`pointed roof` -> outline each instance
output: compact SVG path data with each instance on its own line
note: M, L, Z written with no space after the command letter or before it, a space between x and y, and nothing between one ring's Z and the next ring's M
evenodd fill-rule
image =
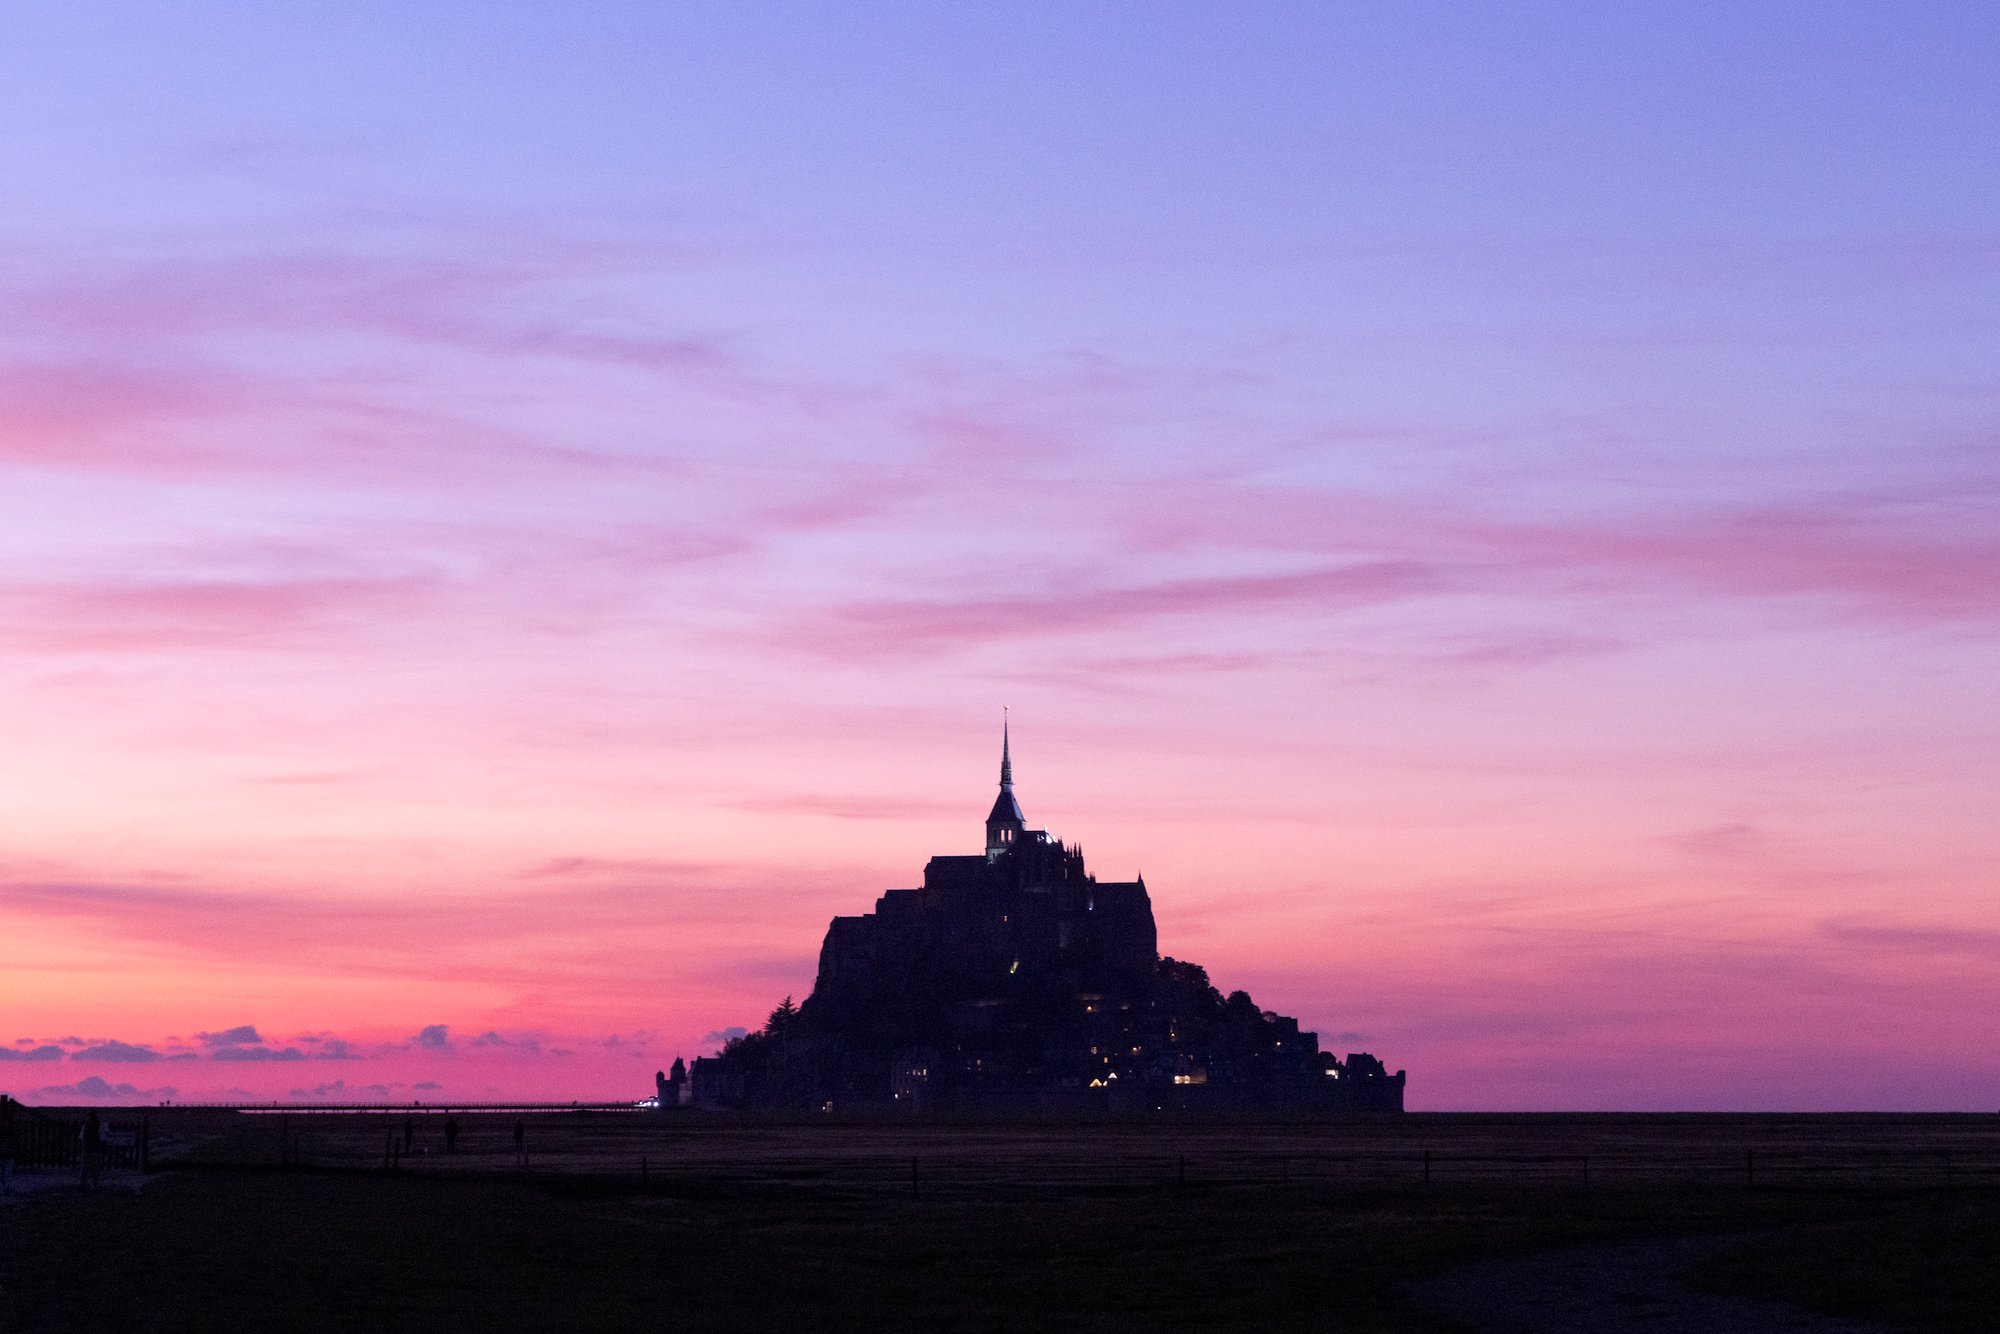
M1003 707L1003 751L1000 775L1000 786L1011 791L1012 781L1010 746L1010 723L1008 710Z
M998 796L987 819L988 825L1001 824L1009 824L1019 827L1025 827L1025 818L1011 788L1005 788Z
M1025 819L1013 791L1009 726L1006 712L1003 708L1003 750L1000 774L1000 792L987 819L988 825L1007 824L1024 827Z

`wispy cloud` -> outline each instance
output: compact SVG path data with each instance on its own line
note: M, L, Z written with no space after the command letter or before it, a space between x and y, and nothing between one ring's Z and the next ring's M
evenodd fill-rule
M413 615L421 606L434 605L442 581L429 577L202 581L0 586L0 642L40 651L165 650L214 647L299 646L381 615Z
M345 1079L336 1079L308 1088L291 1088L287 1096L294 1100L327 1100L338 1101L346 1099L352 1094L379 1096L384 1096L392 1091L391 1085L377 1084L351 1089Z
M63 1048L53 1045L42 1045L24 1049L16 1048L0 1048L0 1062L42 1062L60 1060L64 1055Z
M562 383L575 369L604 380L644 376L655 400L663 382L722 403L780 399L790 387L784 377L759 376L743 362L726 328L661 328L658 315L638 314L601 295L619 273L656 273L679 262L670 255L565 244L526 244L504 256L470 260L439 251L397 254L341 251L190 256L129 267L48 262L0 275L0 311L8 315L9 343L0 368L0 461L163 477L250 476L385 477L418 484L452 471L472 480L530 471L652 466L646 451L565 443L558 432L518 428L469 389L484 369L505 364Z
M1053 589L1038 594L925 600L855 602L833 608L826 618L787 636L794 644L819 652L869 658L938 651L993 641L1099 632L1154 618L1199 615L1216 616L1288 606L1341 611L1445 592L1449 584L1442 568L1417 561L1380 561L1261 575L1196 577L1112 587Z
M210 1053L210 1060L229 1062L294 1062L308 1059L306 1053L295 1047L275 1048L264 1046L221 1046Z
M1992 616L2000 606L2000 542L1986 520L2000 503L1990 472L1960 470L1955 480L1934 487L1830 490L1772 497L1758 503L1686 497L1676 504L1552 519L1509 517L1506 498L1435 495L1416 501L1305 487L1225 486L1189 494L1170 487L1133 522L1140 548L1371 554L1376 560L1426 559L1456 588L1475 593L1602 598L1703 595L1750 598L1826 598L1845 608L1887 618Z
M963 815L963 803L884 797L851 796L803 793L775 793L716 800L710 804L723 808L786 816L818 816L846 820L875 821L903 821Z
M1888 921L1870 917L1852 916L1824 921L1819 929L1826 939L1844 945L1891 952L1943 956L1958 955L1979 958L2000 958L2000 930L1939 923L1915 923Z
M85 924L102 947L117 941L148 954L261 968L278 959L286 972L457 979L538 990L559 979L577 994L626 989L647 965L634 954L634 940L666 941L675 933L719 943L731 924L755 920L754 907L743 889L763 879L756 867L743 867L711 877L675 872L607 870L585 857L589 870L556 871L525 881L534 888L466 895L376 896L211 889L172 884L0 882L0 910L19 920ZM147 1060L113 1045L118 1059Z
M150 1046L111 1040L80 1048L71 1053L70 1059L80 1061L135 1064L159 1061L168 1058Z
M1707 858L1735 859L1751 855L1768 846L1769 836L1767 832L1750 824L1735 822L1669 835L1664 841L1684 852Z
M0 302L30 317L16 325L16 337L31 332L49 344L67 340L94 349L148 350L243 332L323 339L342 332L364 332L423 345L456 347L489 355L562 358L673 372L704 373L727 369L732 362L721 337L711 333L611 328L601 319L590 329L574 318L537 318L521 297L560 286L565 278L609 276L638 258L567 244L499 259L371 255L355 252L237 255L166 263L50 279L15 278L0 293ZM658 266L662 257L652 253L642 267Z
M326 1060L361 1060L365 1057L350 1040L324 1033L301 1036L294 1041L307 1050L313 1059Z
M70 1099L90 1101L124 1100L128 1101L170 1099L178 1097L178 1089L173 1086L142 1088L128 1082L112 1083L99 1076L90 1075L72 1084L44 1086L33 1091L37 1098L45 1102L58 1102Z
M612 858L581 856L563 856L549 859L522 870L519 876L529 879L613 876L676 879L717 873L724 868L713 864L650 858Z

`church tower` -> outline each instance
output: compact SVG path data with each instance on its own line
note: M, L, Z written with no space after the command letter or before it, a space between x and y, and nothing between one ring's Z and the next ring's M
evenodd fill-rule
M1011 849L1025 829L1024 817L1013 790L1008 722L1003 711L1003 750L1000 774L1000 791L986 821L986 855L989 862Z

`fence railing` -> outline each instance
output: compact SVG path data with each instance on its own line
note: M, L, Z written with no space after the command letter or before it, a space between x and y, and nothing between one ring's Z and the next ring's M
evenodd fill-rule
M17 1168L79 1167L84 1147L85 1122L33 1114L17 1116L14 1128L14 1157ZM143 1120L126 1122L100 1122L100 1150L104 1167L143 1169L150 1140L150 1125Z
M1073 1136L1061 1131L972 1132L965 1141L902 1127L765 1126L651 1117L408 1113L228 1115L176 1110L101 1120L103 1165L109 1168L195 1167L550 1176L589 1179L605 1189L657 1192L1005 1195L1269 1187L1343 1191L1464 1187L1581 1189L1667 1187L2000 1187L2000 1125L1954 1124L1904 1140L1849 1127L1825 1142L1789 1135L1739 1141L1631 1137L1573 1142L1494 1132L1465 1135L1386 1132L1379 1126L1340 1140L1231 1143L1227 1133L1140 1138ZM83 1142L82 1114L22 1108L15 1124L15 1162L24 1168L78 1168ZM161 1122L162 1145L153 1142L153 1121Z
M206 1154L202 1166L405 1172L447 1176L468 1173L590 1178L609 1188L655 1191L952 1194L958 1195L1270 1187L1347 1190L1494 1187L1581 1189L1683 1185L1717 1187L1967 1187L2000 1185L2000 1146L1985 1150L1788 1150L1729 1148L1682 1153L1631 1151L1495 1153L1424 1150L1348 1153L1126 1153L1104 1156L1010 1154L993 1156L962 1152L804 1153L731 1155L665 1143L578 1146L557 1136L528 1134L518 1146L493 1135L454 1145L406 1142L400 1131L334 1138L293 1130L269 1146L231 1162L227 1155Z

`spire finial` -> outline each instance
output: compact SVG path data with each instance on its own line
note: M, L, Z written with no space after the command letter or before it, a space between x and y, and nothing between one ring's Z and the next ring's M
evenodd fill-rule
M1025 831L1025 821L1014 792L1011 762L1011 741L1008 714L1003 707L1003 740L999 793L986 820L987 860L991 862L1011 851Z
M1000 785L1003 789L1012 790L1012 781L1008 709L1003 705L1003 753L1001 769Z

